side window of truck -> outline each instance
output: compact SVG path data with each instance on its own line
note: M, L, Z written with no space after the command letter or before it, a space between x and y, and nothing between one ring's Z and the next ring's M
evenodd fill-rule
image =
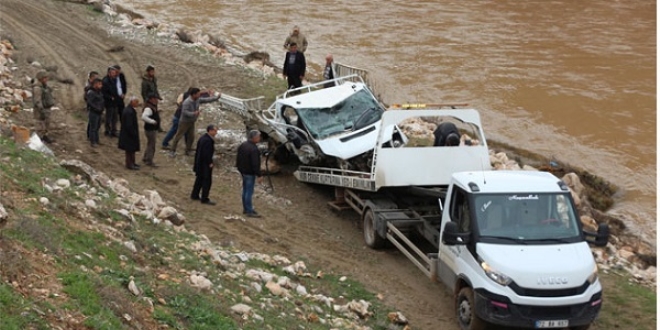
M452 194L452 203L450 213L452 221L457 223L461 233L465 233L471 231L471 219L469 205L466 192L460 188L456 187Z

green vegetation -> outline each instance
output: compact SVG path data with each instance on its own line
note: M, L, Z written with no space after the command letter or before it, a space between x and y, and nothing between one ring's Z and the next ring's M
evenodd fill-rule
M657 315L657 293L653 290L635 283L631 283L629 279L629 275L620 275L615 273L605 274L602 271L599 277L604 289L603 305L598 318L594 324L594 329L635 329L639 330L652 329L656 329Z
M293 325L304 324L306 329L327 329L329 324L320 324L319 318L345 317L324 303L292 293L290 299L275 298L265 287L259 293L245 285L252 282L241 275L237 278L225 274L226 267L213 262L210 256L191 247L201 239L186 232L178 232L167 226L153 224L136 215L136 222L129 221L116 211L120 206L111 192L100 192L93 196L98 207L93 210L82 207L86 198L90 198L89 189L74 180L73 175L58 165L54 160L34 151L19 148L10 140L0 137L0 190L12 192L0 198L13 217L0 231L0 317L3 329L46 328L53 326L72 328L72 322L94 329L117 329L132 328L138 324L144 328L156 328L160 324L176 329L262 329L268 326L274 329L289 328ZM246 269L260 269L279 276L286 276L305 286L311 295L321 294L335 299L334 304L341 305L353 300L364 300L371 303L370 316L357 322L376 329L385 329L389 323L386 315L389 310L359 283L349 280L341 281L338 275L327 274L322 277L287 275L280 266L252 259L245 263ZM201 290L187 284L191 271L204 272L213 285L213 290ZM265 303L267 308L253 310L260 318L244 318L231 312L230 307L246 300L254 309ZM70 188L49 192L44 186L44 181L53 186L57 179L73 180ZM137 297L127 289L132 280L141 292ZM132 253L123 243L131 241L139 253ZM49 292L36 296L34 288ZM41 197L48 197L49 203L39 202ZM70 315L69 321L57 315ZM309 273L316 274L318 270L308 269Z

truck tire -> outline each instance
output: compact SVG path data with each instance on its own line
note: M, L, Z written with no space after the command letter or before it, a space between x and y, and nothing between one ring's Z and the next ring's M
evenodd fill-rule
M469 287L465 287L461 289L456 297L456 315L459 325L462 330L485 330L487 325L483 320L479 319L474 310L475 306L474 301L474 295L473 290Z
M363 214L363 232L364 238L366 245L373 249L379 249L384 247L387 241L379 235L375 228L375 214L371 208L367 208Z

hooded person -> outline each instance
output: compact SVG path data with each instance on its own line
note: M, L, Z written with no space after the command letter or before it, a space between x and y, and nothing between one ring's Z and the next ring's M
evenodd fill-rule
M434 146L458 146L460 143L460 133L456 125L450 122L444 122L439 125L433 133L435 137Z

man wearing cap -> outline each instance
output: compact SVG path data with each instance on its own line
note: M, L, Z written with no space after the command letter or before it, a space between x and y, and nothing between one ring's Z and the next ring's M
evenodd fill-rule
M248 133L248 140L242 143L237 150L236 167L241 174L243 182L242 196L243 212L246 216L256 218L261 217L254 209L252 201L253 193L254 193L255 181L262 182L261 171L261 154L257 146L257 145L261 140L261 136L259 130L253 130Z
M191 200L200 200L202 204L213 205L217 204L209 199L209 194L212 183L212 174L214 165L213 158L215 151L214 145L215 141L214 138L217 133L217 129L215 125L208 125L206 129L207 133L200 138L197 143L193 169L195 173L196 177L191 195Z
M155 74L155 68L149 64L146 69L146 73L142 77L141 94L145 104L148 100L148 95L154 95L160 100L162 100L159 93L157 84L157 80Z
M179 141L184 135L187 136L186 143L186 150L185 154L188 155L192 149L192 144L195 137L195 123L201 112L199 109L201 103L207 103L217 101L220 97L220 93L216 96L206 97L201 97L202 93L199 88L190 88L188 98L185 99L182 104L182 110L178 128L171 147L170 157L176 157L176 149Z
M53 92L51 87L47 85L48 79L48 74L44 71L37 72L37 74L32 86L33 102L33 113L35 120L36 131L42 140L46 143L52 143L54 141L48 137L48 133L50 124L51 109L55 104L55 102L52 94Z
M302 80L304 77L306 69L306 62L304 54L301 52L297 51L297 43L291 43L289 48L289 52L286 53L283 68L283 74L287 79L288 85L288 89L297 88L302 87Z
M125 165L128 170L137 170L141 167L135 163L135 153L140 150L139 130L137 117L137 113L135 109L139 104L139 99L135 96L131 96L129 99L129 104L123 110L121 121L121 130L119 135L118 148L125 151Z
M102 89L106 114L105 123L105 135L108 136L117 137L117 123L119 119L119 113L123 108L123 100L118 91L122 89L118 87L119 80L118 77L118 70L114 67L108 67L107 74L102 81Z
M296 44L298 45L300 52L304 53L306 51L308 44L306 37L302 34L300 32L300 28L296 25L293 29L291 34L287 37L284 44L284 49L289 50L291 45L295 43Z
M147 139L147 143L143 157L143 163L152 167L157 167L153 160L155 152L156 138L157 133L160 129L160 115L158 109L159 97L155 94L151 94L147 97L147 101L144 106L143 112L141 117L144 122L144 131Z

